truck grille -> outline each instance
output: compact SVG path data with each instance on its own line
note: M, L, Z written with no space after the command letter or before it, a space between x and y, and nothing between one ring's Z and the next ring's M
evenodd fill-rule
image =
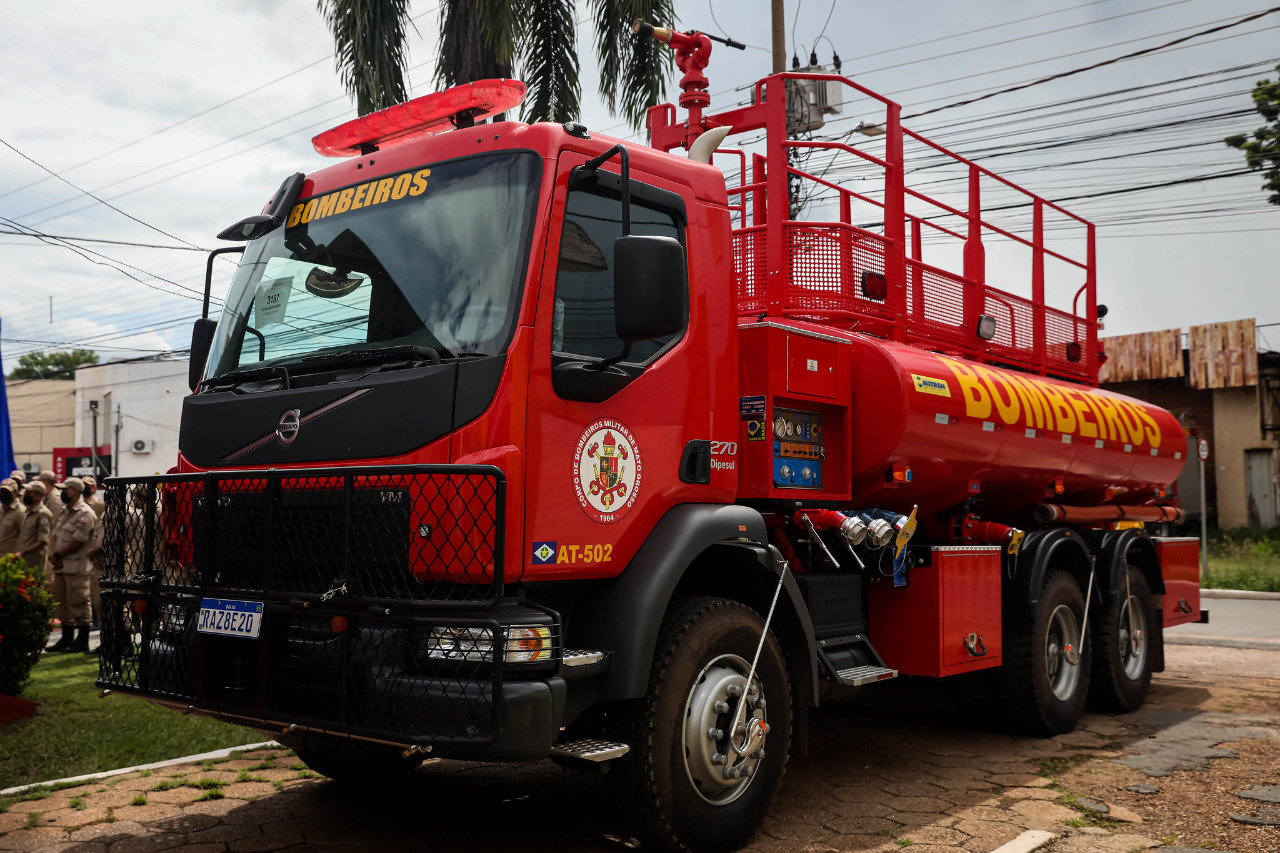
M492 743L499 730L503 656L501 643L476 644L467 655L422 647L435 636L502 637L498 624L484 612L497 605L503 594L505 477L491 466L398 466L379 468L229 472L107 480L103 548L103 614L98 685L230 717L266 729L289 724L399 743ZM202 598L262 603L258 638L199 633Z
M403 467L219 473L110 480L108 486L104 530L103 582L216 595L250 594L265 599L344 597L375 603L488 606L501 597L504 541L501 519L506 481L498 469L487 466L407 466Z

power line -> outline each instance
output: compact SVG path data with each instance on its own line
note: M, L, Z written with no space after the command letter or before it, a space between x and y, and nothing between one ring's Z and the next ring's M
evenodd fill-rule
M174 240L198 249L196 245L187 241L148 223L126 212L73 183L69 180L53 171L21 151L0 137L0 143L24 159L71 187L133 221Z
M44 236L54 239L71 242L117 245L131 247L188 251L208 252L208 250L200 247L142 243L101 238L77 237L62 235L49 235ZM37 235L18 230L10 230L0 229L0 234L32 237Z
M1196 32L1153 47L1146 48L1086 66L1052 75L1033 81L1005 88L977 97L944 105L903 117L904 120L931 114L946 110L964 106L998 96L1040 85L1050 82L1170 48L1182 43L1248 23L1279 11L1280 7L1274 7L1231 22Z

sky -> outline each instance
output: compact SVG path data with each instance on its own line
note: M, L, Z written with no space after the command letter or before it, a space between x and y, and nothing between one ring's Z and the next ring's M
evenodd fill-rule
M333 67L331 40L313 0L176 4L136 0L124 7L70 0L53 4L18 4L6 9L0 47L0 231L25 231L28 235L0 234L0 315L5 373L25 351L89 347L108 360L187 348L203 282L205 255L219 230L260 208L286 175L328 165L311 147L310 137L355 115ZM906 121L907 126L1040 194L1097 223L1098 300L1110 306L1104 334L1120 334L1250 317L1280 324L1280 207L1266 204L1260 174L1216 177L1242 168L1243 157L1219 140L1262 125L1249 100L1251 86L1280 63L1280 13L1144 56ZM1168 42L1264 10L1255 0L988 0L878 4L839 0L785 0L788 52L829 67L838 53L844 74L901 104L905 117ZM751 84L771 70L769 0L677 0L678 27L728 35L750 46L742 53L716 45L708 69L713 112L745 101ZM608 113L599 99L589 6L579 1L577 39L583 74L583 124L643 145L645 138ZM439 25L436 4L418 0L409 48L411 95L430 93ZM963 202L964 181L909 152L907 183L951 205ZM991 241L987 261L989 279L1017 294L1027 290L1026 254ZM814 135L877 144L848 132L858 120L879 120L863 103L850 103ZM1079 277L1069 267L1050 264L1050 302L1068 306ZM815 154L805 165L858 187L866 175ZM925 239L925 260L943 265L958 258L956 247ZM1078 234L1054 230L1050 249L1083 252ZM983 183L986 210L1014 200L1013 192ZM1014 209L996 216L1008 228L1025 234L1030 214ZM232 264L216 264L214 314L229 283ZM834 205L815 197L801 217L835 218ZM1259 332L1261 345L1280 347L1280 325ZM54 240L49 237L150 244L159 248ZM1172 181L1176 187L1132 189Z

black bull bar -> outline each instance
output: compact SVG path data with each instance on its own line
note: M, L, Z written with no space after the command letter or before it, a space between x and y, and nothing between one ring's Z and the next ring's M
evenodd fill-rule
M421 465L186 474L106 480L102 576L103 606L98 685L270 730L293 726L403 744L451 743L482 746L495 741L501 724L503 631L492 611L503 596L505 476L492 466ZM224 601L250 615L231 620L215 618Z

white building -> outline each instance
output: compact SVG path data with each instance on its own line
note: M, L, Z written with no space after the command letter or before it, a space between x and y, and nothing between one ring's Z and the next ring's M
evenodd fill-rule
M143 476L164 473L177 463L179 428L183 398L189 394L187 360L161 359L152 361L114 362L77 369L75 380L75 444L81 447L91 447L94 435L94 407L96 403L97 444L112 446L113 473L118 476Z

